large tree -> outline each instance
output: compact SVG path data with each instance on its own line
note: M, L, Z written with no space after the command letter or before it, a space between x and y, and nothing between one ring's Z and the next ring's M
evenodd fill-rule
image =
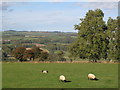
M42 50L38 47L33 47L29 49L31 50L26 50L26 48L24 47L17 47L17 48L13 50L13 54L15 58L21 61L28 60L29 59L30 60L34 60L36 58L40 58L42 53L42 55L44 54L42 52L44 51Z
M104 19L103 21L104 14L101 9L97 9L95 10L89 10L86 14L85 18L81 18L81 23L80 23L77 25L75 25L75 29L78 30L78 34L77 41L71 45L70 50L72 54L72 55L76 55L80 57L81 58L86 58L91 59L96 62L98 60L101 58L105 58L106 60L107 56L107 48L108 40L105 38L107 37L106 34L106 29L107 29Z
M17 48L12 51L14 52L12 52L15 58L21 61L24 61L25 60L24 55L24 53L26 49L25 47L17 47Z
M108 54L108 58L113 60L118 59L120 59L119 52L118 53L119 47L119 41L118 32L119 22L118 24L119 20L119 16L117 19L112 19L110 16L107 22L107 26L108 28L107 32L109 43L108 48L109 46Z

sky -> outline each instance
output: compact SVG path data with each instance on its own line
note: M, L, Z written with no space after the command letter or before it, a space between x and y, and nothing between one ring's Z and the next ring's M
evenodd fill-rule
M0 5L1 6L0 11L0 19L2 19L2 26L0 30L2 31L5 30L9 30L28 31L53 31L72 32L76 32L75 28L74 30L74 25L80 23L80 18L84 18L86 13L89 10L101 9L104 13L104 20L107 21L109 17L111 17L115 19L118 15L118 2L110 2L91 2L94 1L96 0L89 0L90 2L64 2L64 0L45 0L46 2L8 2L2 2Z

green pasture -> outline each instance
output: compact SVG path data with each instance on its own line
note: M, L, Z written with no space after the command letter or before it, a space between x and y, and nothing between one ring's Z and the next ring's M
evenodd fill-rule
M2 87L5 88L118 88L118 64L108 64L92 63L88 64L90 63L3 63L2 66ZM87 79L87 74L90 73L94 73L99 80L100 81L92 81ZM72 81L72 82L65 83L60 81L59 80L59 76L62 75L62 74L66 76L66 79ZM43 74L41 71L43 70L47 70L50 72L47 74Z

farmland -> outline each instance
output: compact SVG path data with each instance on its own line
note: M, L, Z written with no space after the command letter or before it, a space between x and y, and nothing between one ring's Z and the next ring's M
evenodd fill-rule
M15 58L13 52L17 48L21 47L28 48L32 48L34 47L41 48L50 52L48 57L52 62L52 60L56 61L61 60L61 58L65 58L65 59L69 60L68 56L70 53L69 54L68 49L71 44L71 43L75 41L77 36L77 33L69 32L61 32L55 31L51 32L45 31L44 32L40 31L18 31L10 30L8 31L3 31L2 34L2 48L3 52L2 54L3 58L2 56L2 61L17 61L18 59L19 58ZM41 61L42 60L47 61L47 59L42 59L40 60L40 56L35 56L33 57L38 57L33 60L36 61ZM58 56L56 52L65 52L63 53L65 54L60 57L61 56ZM57 57L56 59L54 58L54 59L51 57ZM34 51L33 53L35 53Z
M3 53L2 61L3 59L2 70L3 68L2 75L2 87L5 88L117 88L118 86L118 64L114 63L114 59L112 62L107 60L108 59L104 60L100 59L99 62L101 63L92 63L87 60L89 59L83 59L83 60L78 57L74 58L74 57L69 57L70 52L68 50L69 46L76 40L77 34L78 33L52 32L38 32L18 31L5 31L4 33L3 31L2 48ZM49 51L49 60L47 59L43 61L45 62L49 61L54 63L44 63L40 60L41 57L36 58L32 64L32 61L22 62L18 62L17 63L18 59L13 57L13 53L12 52L16 49L14 48L22 46L26 48L31 48L36 45L38 45L38 47L45 49ZM96 75L100 80L98 81L91 81L87 79L87 75L88 73L92 73ZM65 83L59 81L59 77L61 74L65 75L67 80L69 80L73 82ZM48 74L44 74L40 71L47 70L50 72ZM59 56L60 51L64 51L63 55ZM60 61L62 57L66 59L66 61ZM72 63L79 61L85 61L82 63ZM59 61L63 63L55 63ZM43 63L33 63L35 62L41 62ZM84 63L84 62L88 62L88 63ZM71 59L72 58L72 61L70 61ZM101 62L106 62L104 63Z
M118 64L111 64L93 63L3 63L3 74L2 72L3 78L2 87L5 88L118 88ZM87 74L90 73L94 73L99 79L99 81L92 81L87 79ZM65 75L67 80L71 80L73 82L65 83L59 81L59 77L61 74ZM47 74L43 74L41 71L43 70L47 70L50 72Z
M91 3L87 3L87 7L86 8L85 4L73 2L74 3L49 3L45 4L44 2L39 4L40 3L35 3L31 4L27 3L22 3L18 4L18 3L11 4L4 2L2 7L3 13L3 27L0 32L1 40L0 38L1 46L0 44L1 59L0 64L2 61L2 73L0 73L2 76L2 87L5 88L118 88L118 72L118 65L120 62L120 48L119 39L120 35L118 31L119 29L120 23L118 24L120 17L116 15L113 15L113 9L109 10L110 15L108 15L108 9L96 3L89 5ZM66 81L72 81L70 82L62 82L58 79L60 75L64 75L66 77ZM88 80L87 74L93 73L98 79L93 76L92 80ZM44 74L42 73L42 70L46 70L50 73ZM94 4L101 7L94 8ZM114 11L115 13L118 7L114 7ZM117 3L113 3L113 6L117 6ZM60 0L51 0L54 1L62 1ZM105 6L109 5L108 4L102 4ZM95 10L88 10L93 8Z

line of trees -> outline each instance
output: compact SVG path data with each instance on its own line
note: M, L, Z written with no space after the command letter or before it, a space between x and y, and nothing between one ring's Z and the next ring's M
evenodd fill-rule
M75 56L75 57L77 56L83 59L87 59L92 60L95 62L97 62L97 60L103 59L114 60L118 60L120 59L119 48L120 48L119 43L118 33L118 29L120 26L119 24L118 26L120 19L120 17L115 18L117 19L112 19L110 16L109 18L107 22L107 23L103 20L104 16L104 14L102 10L98 9L94 10L89 10L86 14L85 18L81 18L80 21L81 21L78 25L74 25L74 27L77 31L78 29L78 35L77 40L73 43L71 45L69 50L70 50L71 55Z
M65 53L64 52L60 50L56 50L55 52L50 52L46 49L45 49L38 47L34 46L30 48L27 48L23 46L18 47L14 48L16 47L13 48L13 47L4 46L4 50L2 50L2 61L21 61L19 62L26 61L51 61L49 62L56 61L66 61L65 57L64 59L64 55ZM7 52L9 53L6 53Z
M39 58L39 61L43 61L47 59L49 54L50 53L43 50L38 47L34 47L36 46L33 47L28 49L28 50L24 47L18 47L13 50L12 53L13 56L20 61L26 61L31 60L29 61L33 60L34 62L34 59Z

